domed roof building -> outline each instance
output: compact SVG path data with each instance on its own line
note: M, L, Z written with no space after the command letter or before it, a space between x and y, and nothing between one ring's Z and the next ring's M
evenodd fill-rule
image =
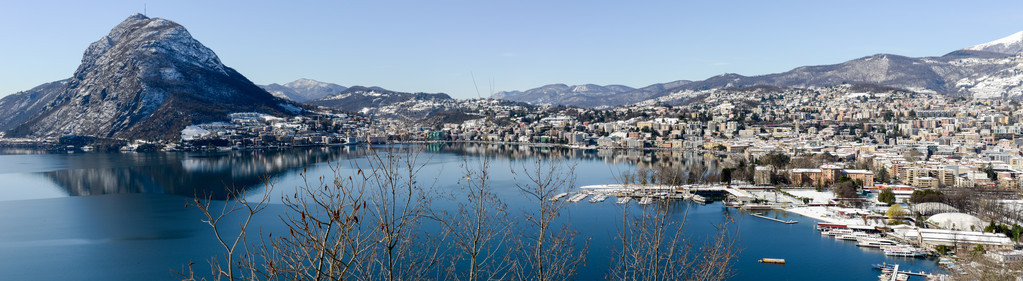
M942 213L931 216L927 219L927 223L946 229L966 231L983 231L987 224L983 220L971 215L963 213Z

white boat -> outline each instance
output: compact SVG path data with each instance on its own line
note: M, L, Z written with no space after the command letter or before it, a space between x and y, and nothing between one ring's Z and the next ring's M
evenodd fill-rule
M826 234L830 236L833 236L838 237L836 236L851 234L853 231L849 229L833 229L826 232Z
M640 200L639 204L642 205L647 205L652 203L653 202L653 198L649 197L642 197Z
M604 194L597 194L589 200L589 202L594 203L598 203L602 202L606 200L608 196Z
M692 198L693 201L698 203L705 204L707 203L707 199L704 197L703 196L694 194Z
M883 249L886 256L909 257L922 257L927 255L926 250L907 245L901 245L881 247Z
M850 241L857 241L859 238L864 237L873 237L872 235L862 232L851 232L853 233L844 234L836 236L836 239Z
M892 240L876 237L858 237L856 246L866 247L879 248L886 246L894 246L898 244L898 243Z
M620 197L616 200L616 204L626 204L631 201L631 197Z
M891 273L884 273L879 276L879 281L889 281L893 280L900 281L906 281L910 278L907 274L901 273L896 274L895 278L893 279Z

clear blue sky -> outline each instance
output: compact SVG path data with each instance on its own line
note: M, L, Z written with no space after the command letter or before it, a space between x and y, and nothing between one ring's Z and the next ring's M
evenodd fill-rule
M890 53L910 56L938 56L954 50L1004 37L1023 29L1023 1L592 1L517 0L513 1L227 1L82 1L2 0L0 4L0 96L72 76L86 47L127 17L148 7L148 15L178 22L219 55L222 61L258 84L285 83L302 77L346 85L378 86L399 91L444 92L460 98L476 97L470 74L474 74L485 96L492 80L495 90L523 90L553 83L582 84L619 84L635 87L683 79L699 80L723 73L754 75L782 72L803 65L831 64L878 53Z

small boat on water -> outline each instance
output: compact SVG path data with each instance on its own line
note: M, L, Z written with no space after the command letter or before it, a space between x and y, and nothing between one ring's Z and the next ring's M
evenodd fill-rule
M774 264L784 264L787 262L783 259L773 258L764 258L757 261L761 263Z
M598 203L602 202L606 200L608 196L603 194L597 194L589 200L589 202L594 203Z
M620 197L616 199L616 204L626 204L631 201L631 197Z
M549 197L549 201L557 201L564 197L568 195L570 193L564 192L566 193L560 193L550 198Z
M898 281L906 281L910 278L907 274L899 273L895 274L895 276L893 279L892 275L893 273L882 273L882 274L878 276L879 280L880 281L889 281L893 280Z
M709 201L703 196L694 194L692 198L693 201L701 204L705 204Z
M900 272L898 264L891 265L885 264L874 264L873 267L882 271L882 274L878 276L878 281L904 281L908 280L909 276L907 274Z

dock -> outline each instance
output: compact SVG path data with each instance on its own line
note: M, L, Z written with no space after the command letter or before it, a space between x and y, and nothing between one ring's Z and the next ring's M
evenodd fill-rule
M652 203L653 201L654 200L650 197L644 197L640 199L639 204L642 205L648 205Z
M549 201L557 201L564 197L568 195L570 193L564 192L566 193L560 193L550 198L549 197Z
M590 195L588 194L583 193L579 193L574 195L567 200L569 202L577 202L581 201Z
M616 200L616 204L626 204L631 201L631 197L620 197Z
M752 216L765 219L774 221L787 224L794 224L798 222L793 220L785 221L774 218L768 217L758 213L753 213Z
M928 277L932 275L922 271L921 272L903 271L899 271L899 264L889 265L885 264L881 265L876 265L876 263L873 267L882 271L886 270L890 270L899 274L904 274L913 276Z

